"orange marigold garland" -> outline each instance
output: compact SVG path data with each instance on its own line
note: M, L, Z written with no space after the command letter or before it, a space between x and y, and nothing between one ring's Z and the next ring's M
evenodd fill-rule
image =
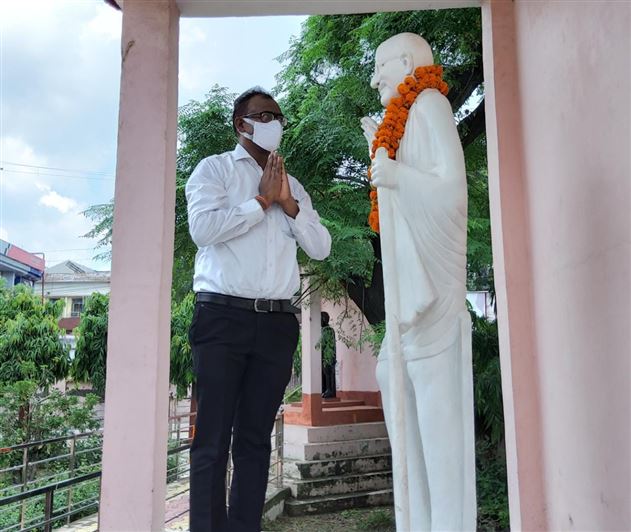
M448 92L448 87L442 78L443 68L439 65L432 65L424 67L417 67L414 72L414 76L407 76L397 89L400 96L394 97L387 106L384 119L377 129L371 150L371 159L373 159L378 148L383 147L387 149L390 158L394 159L404 132L410 108L422 91L429 88L437 89L445 96ZM379 220L377 191L374 187L370 192L371 208L368 221L370 226L375 232L379 232ZM369 180L371 176L369 168L368 173Z

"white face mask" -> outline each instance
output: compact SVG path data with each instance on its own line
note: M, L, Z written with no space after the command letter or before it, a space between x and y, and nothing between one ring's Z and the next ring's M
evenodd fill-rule
M280 144L283 132L283 127L278 119L267 123L258 122L248 118L243 118L244 121L253 126L253 135L242 131L241 133L244 137L249 139L256 144L265 150L270 152L276 150Z

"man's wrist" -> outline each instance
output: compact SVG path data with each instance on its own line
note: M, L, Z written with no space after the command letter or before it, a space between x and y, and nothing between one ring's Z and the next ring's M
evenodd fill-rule
M259 203L264 211L268 209L271 205L271 203L265 196L261 195L257 195L255 198Z
M300 209L298 204L294 198L290 196L290 198L278 202L281 207L286 214L294 219L296 217Z

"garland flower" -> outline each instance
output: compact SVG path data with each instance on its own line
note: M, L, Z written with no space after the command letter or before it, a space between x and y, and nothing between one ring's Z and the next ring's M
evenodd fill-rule
M439 90L445 96L448 92L448 85L442 80L443 68L439 64L416 68L413 76L407 76L402 83L397 86L399 96L393 98L387 106L383 121L378 127L371 149L371 159L375 159L375 154L378 148L383 147L387 149L389 158L394 159L404 133L409 111L419 94L425 89L432 88ZM373 187L370 192L371 208L368 221L370 226L375 232L379 232L379 220L377 190ZM369 168L368 173L369 180L371 176Z

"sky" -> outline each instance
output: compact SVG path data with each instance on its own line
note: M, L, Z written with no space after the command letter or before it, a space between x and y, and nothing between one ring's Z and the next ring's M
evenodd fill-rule
M109 263L94 261L96 241L82 237L93 225L82 213L90 205L105 203L113 198L120 77L120 48L121 14L100 0L0 0L0 238L31 252L45 252L47 267L68 259L99 270L109 269ZM291 36L298 36L305 17L253 17L212 19L181 19L180 30L179 106L201 98L216 83L238 94L255 84L272 89L281 66L276 58L288 49Z

